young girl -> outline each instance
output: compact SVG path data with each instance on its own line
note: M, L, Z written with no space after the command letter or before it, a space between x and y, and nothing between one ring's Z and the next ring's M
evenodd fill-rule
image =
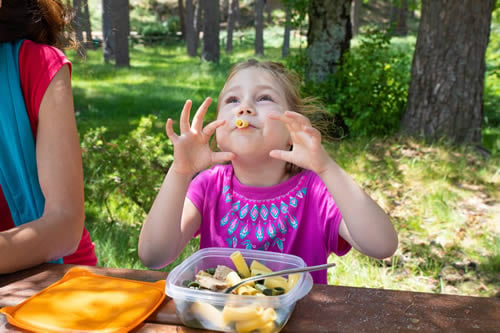
M302 113L310 109L299 96L297 79L278 63L249 60L233 67L219 96L217 120L203 127L203 120L211 101L208 97L199 108L190 125L189 116L192 103L188 100L185 104L180 117L180 135L174 134L171 118L167 121L166 132L174 147L174 161L169 170L141 231L139 243L139 257L146 266L160 268L175 260L191 237L200 234L200 247L228 247L257 249L288 253L302 257L308 265L324 264L332 251L340 256L346 254L352 246L364 254L377 258L384 258L394 254L398 242L397 235L386 214L329 156L321 144L321 134ZM327 283L327 271L312 272L315 283ZM215 131L219 152L212 151L209 146L209 140ZM216 165L200 173L193 180L194 174L212 165Z

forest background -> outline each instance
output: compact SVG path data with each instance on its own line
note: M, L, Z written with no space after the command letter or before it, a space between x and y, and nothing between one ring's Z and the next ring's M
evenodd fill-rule
M399 123L407 105L412 63L420 21L421 3L413 0L406 9L405 32L394 30L394 8L401 8L400 2L377 0L361 2L358 27L341 67L323 84L303 84L303 93L321 98L331 116L329 129L331 138L324 143L329 153L389 214L399 234L400 246L392 258L381 260L367 258L353 251L343 257L331 256L329 260L338 263L329 273L329 284L482 296L498 296L500 281L500 206L499 202L500 166L500 9L493 10L486 60L481 144L457 144L444 137L431 140L403 135ZM103 1L89 0L88 6L92 38L81 37L85 48L67 53L74 65L73 80L76 116L83 152L87 220L86 224L94 241L101 266L146 269L138 260L137 244L140 228L172 159L172 147L164 132L166 118L178 119L184 101L189 98L198 106L207 95L216 98L230 66L236 62L254 57L282 62L299 74L305 75L308 24L307 15L297 17L291 28L288 55L283 56L284 32L286 12L281 1L271 1L263 23L263 50L256 56L255 2L239 0L239 19L234 29L231 52L227 51L227 18L224 1L220 2L220 55L217 61L201 60L202 46L198 44L196 56L188 56L179 13L179 1L142 0L129 2L129 30L126 36L129 62L126 66L118 66L116 56L107 58L103 48ZM168 271L199 248L199 239L193 239L176 262L162 269ZM211 107L207 120L215 118L215 108Z

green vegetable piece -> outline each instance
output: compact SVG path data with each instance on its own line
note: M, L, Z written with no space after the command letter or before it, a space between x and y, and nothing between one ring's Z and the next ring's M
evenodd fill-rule
M280 287L276 287L272 289L272 295L275 296L284 294L285 292L284 288Z
M272 289L266 288L263 290L263 294L267 296L273 296L273 292Z
M209 268L205 270L208 274L213 275L214 275L214 274L216 270L216 268Z
M255 283L258 284L264 285L264 279L260 280L256 280ZM261 275L263 274L259 273L257 274L255 275L257 276Z
M269 289L266 287L262 284L257 284L257 282L254 286L254 288L263 293L265 289Z
M193 281L191 280L185 280L182 282L182 286L186 287L190 286L188 285Z
M191 281L188 285L189 288L194 289L200 289L200 284L196 281Z

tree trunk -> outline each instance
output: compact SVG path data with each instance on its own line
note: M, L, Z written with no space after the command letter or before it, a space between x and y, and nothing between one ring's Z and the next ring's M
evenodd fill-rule
M489 37L492 12L495 0L484 0L480 1L470 0L457 1L451 0L423 0L421 17L413 61L407 108L401 123L402 133L434 140L445 137L456 143L470 143L479 144L481 140L481 125L483 117L483 94L485 67L485 54Z
M112 16L113 29L115 44L115 67L130 67L129 48L129 42L128 40L130 28L129 21L129 4L128 0L112 0L113 9Z
M194 19L194 23L193 23L195 31L195 35L196 49L198 48L200 32L202 31L203 21L203 6L202 1L204 0L198 0L196 7Z
M402 0L397 3L393 3L391 9L390 28L395 36L406 36L408 31L407 30L408 0Z
M352 1L351 12L351 19L352 35L354 36L358 34L359 33L360 19L361 12L362 0L354 0Z
M86 42L87 48L95 49L93 42L91 27L90 15L89 10L88 0L84 0L83 3L83 9L84 9L83 13L85 25L86 37Z
M229 0L222 0L221 18L221 22L227 22L229 18L229 14L230 10L229 5Z
M316 82L324 81L329 75L334 73L340 64L342 55L350 48L351 31L350 14L351 4L351 0L334 0L330 1L312 0L309 6L309 27L307 37L308 44L307 49L307 54L308 64L306 70L306 79Z
M291 10L290 5L287 4L285 8L285 20L284 39L282 49L282 56L283 58L287 56L289 51L290 40L291 20Z
M233 8L234 14L234 20L235 26L237 29L240 25L240 10L239 1L235 1L234 4L234 10Z
M86 50L83 39L83 34L84 24L82 8L82 0L73 0L73 9L74 13L73 26L75 33L75 37L77 44L77 53L80 57L85 58L86 56Z
M234 29L237 12L238 0L231 0L230 6L228 7L227 26L227 35L226 52L231 53L233 49L233 31Z
M114 38L112 30L112 15L111 0L102 0L102 22L103 44L103 55L105 63L108 63L114 59L114 48L115 50L114 42Z
M265 8L267 16L266 18L267 20L267 22L270 26L272 23L272 10L271 5L269 0L264 0Z
M192 0L186 0L185 13L186 15L184 23L185 25L185 37L187 48L187 54L191 57L195 57L197 52L197 44L195 35L194 20L194 11L193 4Z
M220 31L219 22L220 17L219 8L219 0L199 0L203 5L204 16L203 37L203 46L201 58L203 60L213 62L218 62L220 54L219 37L219 29Z
M263 21L264 1L266 0L255 0L255 55L258 56L263 56L264 54L263 28Z
M185 38L185 18L184 11L183 0L178 0L178 13L180 22L181 32L182 38Z

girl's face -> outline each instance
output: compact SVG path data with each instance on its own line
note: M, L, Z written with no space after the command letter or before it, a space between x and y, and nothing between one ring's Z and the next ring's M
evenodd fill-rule
M288 150L291 143L290 135L285 125L281 121L269 119L268 115L272 113L280 114L289 109L284 97L285 93L271 74L262 69L254 68L246 68L235 74L225 85L219 99L218 119L226 120L225 124L217 129L216 137L219 148L223 151L229 151L241 156L245 155L256 158L260 155L264 157L268 156L270 150L275 149ZM248 128L238 128L235 124L236 119L242 119L248 121Z

